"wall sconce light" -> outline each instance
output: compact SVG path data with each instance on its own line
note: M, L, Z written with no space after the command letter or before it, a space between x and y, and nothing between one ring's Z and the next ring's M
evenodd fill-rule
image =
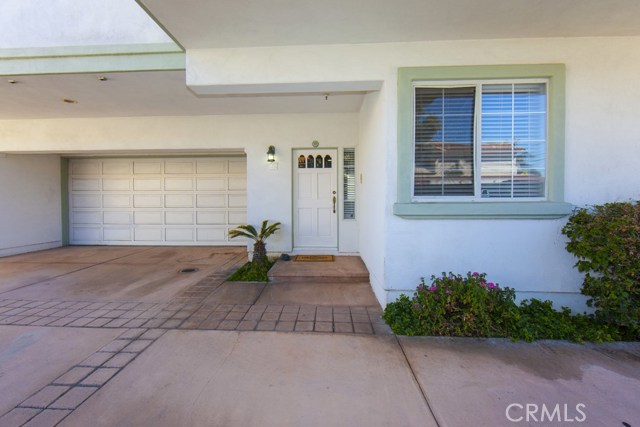
M271 162L270 163L275 161L275 147L272 145L270 145L267 152L267 162Z

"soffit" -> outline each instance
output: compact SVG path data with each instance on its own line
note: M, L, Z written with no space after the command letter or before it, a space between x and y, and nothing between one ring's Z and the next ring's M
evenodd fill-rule
M121 73L37 75L2 77L0 81L0 120L13 119L31 119L153 116L183 116L229 114L296 113L338 113L359 111L363 98L363 93L345 93L326 96L319 94L299 94L275 96L195 96L185 85L185 71L156 71L152 72L125 72ZM78 103L66 103L64 98ZM100 76L107 78L100 81ZM13 84L8 80L16 80Z
M640 35L640 2L636 0L442 0L325 0L276 0L272 1L256 0L183 0L136 0L187 49L266 46L335 44L474 39L561 37Z

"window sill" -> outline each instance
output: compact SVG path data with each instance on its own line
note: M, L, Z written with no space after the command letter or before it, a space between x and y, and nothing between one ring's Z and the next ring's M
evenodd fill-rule
M570 215L574 207L571 203L541 201L543 202L432 202L410 203L395 203L393 210L394 215L407 219L557 219Z

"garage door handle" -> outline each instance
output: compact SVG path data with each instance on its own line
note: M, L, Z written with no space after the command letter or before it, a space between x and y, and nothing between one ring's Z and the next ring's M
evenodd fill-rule
M333 196L333 212L335 215L336 211L336 200L337 202L336 196Z

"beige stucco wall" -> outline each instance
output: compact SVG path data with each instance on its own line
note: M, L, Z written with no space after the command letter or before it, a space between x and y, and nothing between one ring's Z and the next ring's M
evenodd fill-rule
M415 288L420 277L443 272L486 271L491 279L516 288L521 296L547 298L578 308L583 307L579 289L582 278L573 267L574 259L566 252L561 231L564 220L407 220L393 215L392 208L396 200L398 167L412 167L397 164L397 71L399 67L425 67L430 66L561 63L566 65L566 106L565 189L566 201L578 205L639 198L640 179L636 165L640 152L640 129L637 124L640 96L640 37L591 37L453 41L219 49L196 49L187 52L187 82L202 89L211 86L257 85L263 90L280 91L288 82L297 87L307 81L311 89L317 81L356 88L363 82L378 81L382 87L380 92L367 95L360 113L359 130L359 159L364 178L360 194L360 253L372 273L372 285L383 303Z
M319 82L380 82L382 90L366 94L360 114L296 114L241 116L163 117L109 119L0 121L0 151L74 153L93 151L107 153L213 151L232 147L246 151L249 165L249 221L256 222L263 218L284 219L285 226L282 235L271 243L274 250L287 250L290 245L290 148L307 146L316 139L325 147L358 146L359 172L364 176L358 188L359 251L371 271L374 288L382 303L414 288L420 277L445 272L487 271L491 279L516 288L523 296L550 297L578 308L581 277L573 267L574 259L564 250L563 220L405 220L392 214L397 192L397 67L416 66L558 63L567 65L566 106L565 187L566 201L578 205L639 198L640 176L636 171L640 150L640 130L637 118L640 90L640 37L612 37L457 41L204 50L188 51L188 82L199 86L250 84L280 89L289 82L299 84ZM278 170L269 170L263 157L269 144L278 149Z
M62 245L61 210L60 159L57 155L0 155L0 256L9 255L36 250L56 247Z
M349 114L297 114L205 116L185 117L161 117L0 121L0 151L38 152L59 153L65 156L161 155L166 156L186 154L224 154L232 150L236 153L247 153L248 223L258 224L264 219L283 222L282 231L268 241L268 249L275 252L292 251L292 201L292 148L310 148L314 140L319 141L321 147L356 147L358 140L358 114ZM339 215L339 252L354 253L358 251L358 230L356 221L344 220ZM276 147L276 169L271 169L266 160L266 151L271 144Z

